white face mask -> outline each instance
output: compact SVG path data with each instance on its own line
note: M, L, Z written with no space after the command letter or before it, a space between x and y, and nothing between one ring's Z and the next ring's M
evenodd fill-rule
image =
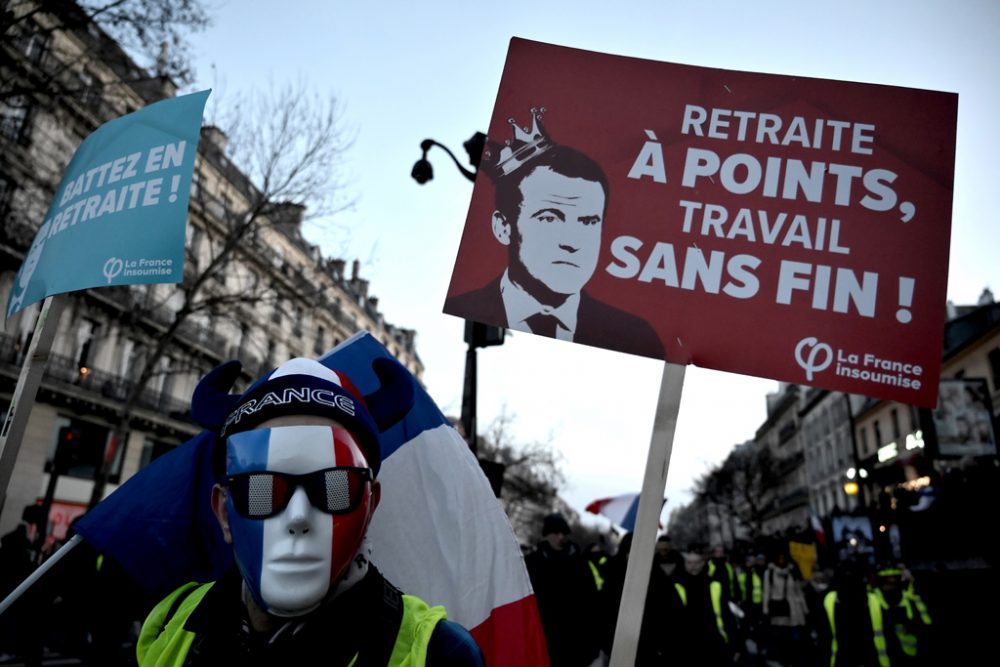
M251 503L268 508L270 502L287 503L281 511L266 518L247 517L245 508L238 512L233 498L239 495L236 482L229 483L228 513L237 561L248 587L258 604L269 613L281 616L301 615L315 609L327 595L333 585L346 574L361 545L370 519L371 483L355 480L350 493L358 504L348 511L333 514L315 505L317 499L324 502L330 493L340 494L337 486L321 489L311 498L302 484L292 488L281 477L247 480L245 488L253 489ZM368 468L360 448L349 433L340 426L288 426L250 431L231 436L227 448L227 474L235 479L266 471L291 475L303 475L332 468Z

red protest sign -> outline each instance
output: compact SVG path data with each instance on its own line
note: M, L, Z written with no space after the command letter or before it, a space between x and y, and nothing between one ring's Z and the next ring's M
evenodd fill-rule
M487 149L476 184L445 307L447 313L500 326L683 363L933 406L940 374L958 95L917 89L704 68L607 55L516 39L511 44L490 126Z

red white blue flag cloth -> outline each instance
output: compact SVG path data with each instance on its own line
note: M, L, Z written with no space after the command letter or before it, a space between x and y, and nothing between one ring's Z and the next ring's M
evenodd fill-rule
M467 444L418 383L413 408L402 421L382 434L381 500L369 530L376 565L394 585L431 603L445 605L449 618L467 627L484 652L487 665L548 665L545 642L533 594L518 541L488 481ZM372 360L391 356L369 333L361 332L343 343L318 361L347 375L364 395L376 388Z
M810 513L810 524L814 532L817 544L821 546L826 546L827 543L825 530L821 519L816 514Z
M630 493L611 497L598 499L593 501L586 506L586 511L595 514L603 515L628 532L634 532L640 493Z
M432 605L446 605L449 618L469 629L490 665L548 665L546 646L535 601L518 542L486 478L467 445L414 378L415 402L406 418L382 434L381 502L369 529L375 563L392 583ZM232 564L231 548L223 543L209 503L213 481L210 465L211 436L205 431L137 473L78 522L77 531L100 552L117 560L156 600L188 581L214 580ZM347 375L364 395L374 390L379 383L372 369L373 359L392 356L369 333L363 332L350 338L318 361Z

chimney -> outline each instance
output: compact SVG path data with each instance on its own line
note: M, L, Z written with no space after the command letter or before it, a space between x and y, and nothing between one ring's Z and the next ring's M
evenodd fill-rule
M304 216L305 206L291 202L279 202L274 205L273 219L275 223L286 227L291 231L295 231L299 230Z
M984 305L988 305L994 303L994 296L991 290L987 286L983 291L978 300L977 305L983 306Z
M344 275L345 261L342 259L331 259L329 262L332 276L337 282L343 281Z
M351 281L353 282L358 280L359 276L360 263L359 260L355 259L352 265L352 274Z
M218 149L220 153L225 153L228 143L228 137L223 130L215 126L208 125L202 129L202 133L208 141Z
M162 41L160 45L160 50L156 62L156 76L165 76L169 62L169 43L166 41Z

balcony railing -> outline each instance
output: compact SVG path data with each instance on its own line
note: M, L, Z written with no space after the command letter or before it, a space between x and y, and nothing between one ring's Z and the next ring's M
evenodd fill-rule
M43 378L67 389L73 389L95 396L100 396L118 403L124 403L134 386L134 381L120 376L97 369L89 368L84 373L74 358L54 354L50 354ZM145 388L136 399L134 406L151 410L169 418L191 422L190 411L188 402L178 400L168 393ZM0 333L0 364L17 371L24 360L26 349L19 349L15 337Z

